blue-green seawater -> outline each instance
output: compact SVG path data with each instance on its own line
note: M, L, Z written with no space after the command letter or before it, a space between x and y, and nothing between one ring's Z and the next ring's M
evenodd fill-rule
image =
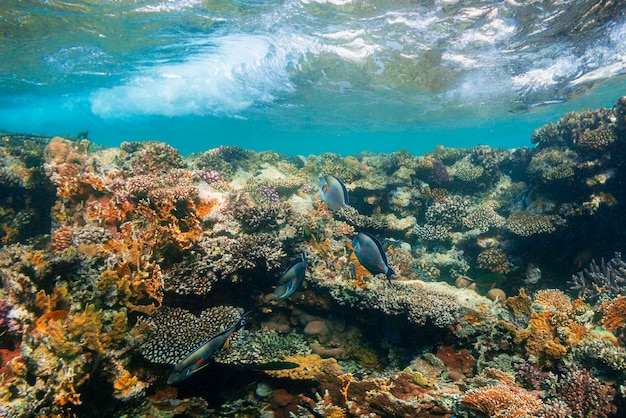
M297 154L336 152L344 154L405 149L419 154L438 145L470 147L479 144L501 147L529 146L532 130L563 116L567 111L611 106L619 96L626 94L626 2L568 1L548 2L431 0L427 1L323 0L243 1L213 0L64 0L29 1L5 0L0 5L0 130L71 136L85 130L96 143L113 146L128 140L157 140L166 142L186 153L227 145Z

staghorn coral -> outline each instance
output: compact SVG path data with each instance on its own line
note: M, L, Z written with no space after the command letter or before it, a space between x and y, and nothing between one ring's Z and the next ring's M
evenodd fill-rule
M603 257L599 265L594 260L583 270L573 275L570 281L571 289L576 292L577 296L583 298L591 303L594 303L603 297L611 298L625 294L626 274L626 263L621 258L621 253L616 252L613 258L606 262Z
M231 306L219 306L206 309L197 316L182 308L171 308L164 305L152 317L142 317L141 323L151 329L151 334L140 347L141 354L148 360L154 363L177 364L211 337L232 325L243 313L242 309Z

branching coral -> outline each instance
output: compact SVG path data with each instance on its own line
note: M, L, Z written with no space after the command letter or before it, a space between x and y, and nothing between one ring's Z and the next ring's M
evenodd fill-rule
M592 375L592 371L574 366L569 367L558 377L552 376L547 379L548 391L549 395L556 396L567 405L569 412L568 416L579 417L597 417L606 418L610 415L615 413L616 409L613 402L615 391L611 386L603 383Z
M463 223L463 219L467 216L470 205L468 200L458 195L450 195L445 198L442 203L436 202L428 208L425 214L427 220L429 224L446 226L451 229L455 229L461 227Z
M602 258L599 266L594 259L584 270L573 275L570 284L572 285L571 289L577 293L577 296L583 298L591 303L595 303L600 298L604 296L610 298L620 295L624 295L626 282L626 263L621 258L621 253L615 253L615 256L607 262Z
M354 289L343 289L343 295L337 299L353 306L377 310L389 315L406 315L411 322L422 325L430 322L439 327L444 327L458 323L465 309L460 304L457 300L448 295L428 290L418 286L398 285L392 287L380 279L372 282L366 290Z
M488 204L481 204L483 205L473 206L468 210L467 214L462 220L465 227L478 230L480 233L484 233L488 231L492 228L499 228L503 226L505 222L505 218L498 214L492 205Z
M510 270L510 266L507 258L507 254L503 251L495 247L483 250L478 256L477 259L478 267L482 269L488 270L495 273L503 274L507 274Z
M210 292L214 283L218 280L210 259L205 255L197 254L195 258L191 260L187 260L172 266L167 272L163 274L164 290L174 292L181 295L204 295Z
M136 175L150 175L168 171L175 168L183 168L187 165L176 149L164 143L156 142L126 142L121 144L120 148L129 154L128 159L124 164L131 171Z
M219 237L203 239L199 243L203 250L213 262L214 270L224 276L243 270L265 269L267 271L278 268L286 255L283 250L282 243L278 237L269 233L253 233L251 234L243 234L236 238Z

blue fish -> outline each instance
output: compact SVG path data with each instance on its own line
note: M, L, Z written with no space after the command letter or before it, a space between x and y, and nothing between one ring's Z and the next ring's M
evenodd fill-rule
M276 288L274 292L274 297L278 299L284 299L288 298L296 292L304 283L307 265L307 258L305 252L301 250L301 254L296 257L278 280Z
M345 185L339 179L332 175L327 174L320 180L318 184L322 201L326 204L331 211L337 211L349 204L349 196Z
M208 365L213 355L223 347L230 336L244 326L244 318L252 312L251 310L242 315L233 326L219 333L214 336L176 365L168 377L167 384L176 384L186 379L191 375L199 371Z
M374 275L382 273L385 274L390 284L392 276L396 274L394 270L389 266L385 251L380 242L377 238L370 234L365 232L359 232L352 242L352 247L354 248L354 252L358 260L370 273Z

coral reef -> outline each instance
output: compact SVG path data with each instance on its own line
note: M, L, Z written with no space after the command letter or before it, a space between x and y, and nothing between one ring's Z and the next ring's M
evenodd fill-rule
M121 416L459 416L611 417L623 415L626 378L626 267L619 251L626 247L624 234L626 98L620 99L613 108L573 112L533 133L534 149L438 148L422 157L400 151L388 154L289 156L225 146L187 157L169 145L156 142L125 142L118 148L95 148L90 141L3 134L0 161L0 416L8 416ZM203 370L175 387L166 383L173 365L237 321L244 311L250 311L244 327L231 335ZM360 231L375 234L395 276L373 275L359 262L350 243ZM287 299L274 298L273 287L294 256L304 251L308 258L305 284ZM335 175L346 185L351 205L331 213L314 187L325 174Z

